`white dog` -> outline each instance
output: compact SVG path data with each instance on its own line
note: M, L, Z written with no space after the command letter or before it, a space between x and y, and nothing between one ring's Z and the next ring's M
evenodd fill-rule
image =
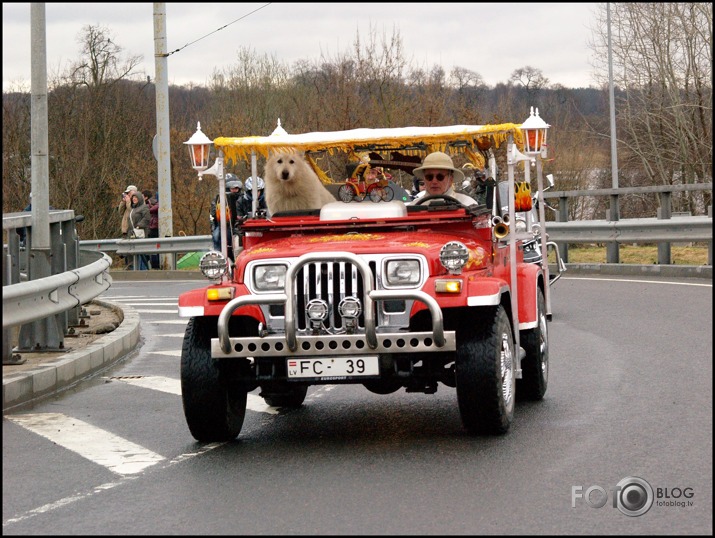
M302 152L286 150L272 155L266 163L263 176L266 185L265 190L265 198L269 214L274 215L279 212L288 211L319 209L327 203L336 201L335 197L326 188L304 157Z

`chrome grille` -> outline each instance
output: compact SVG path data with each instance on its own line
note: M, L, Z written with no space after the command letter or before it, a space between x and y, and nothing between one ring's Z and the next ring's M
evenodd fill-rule
M306 306L311 299L321 299L329 305L329 316L325 324L335 329L344 329L343 320L338 310L338 305L343 298L350 296L357 297L364 305L363 298L364 289L362 278L356 266L347 262L315 262L307 264L298 271L296 286L296 318L298 329L306 329L309 325L306 312ZM373 260L369 264L373 281L373 288L376 288L376 264ZM362 313L358 321L359 327L364 327L364 313Z

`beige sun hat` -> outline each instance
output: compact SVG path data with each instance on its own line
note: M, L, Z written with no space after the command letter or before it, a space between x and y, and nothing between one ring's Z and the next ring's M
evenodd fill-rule
M455 181L463 181L465 178L464 173L460 170L454 167L453 162L450 156L442 152L433 152L426 156L421 166L414 169L413 174L420 179L424 179L424 169L440 169L452 171Z

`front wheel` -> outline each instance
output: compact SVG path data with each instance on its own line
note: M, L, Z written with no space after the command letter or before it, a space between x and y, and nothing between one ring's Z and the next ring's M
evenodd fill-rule
M354 188L350 185L344 184L338 189L338 193L339 199L343 202L348 203L352 201L355 197L357 193Z
M539 289L537 295L537 326L533 329L520 332L520 343L526 353L525 357L522 361L522 378L516 381L517 391L520 400L530 400L534 401L542 399L547 389L549 364L548 332L545 301L543 291Z
M515 400L515 345L511 325L506 312L501 305L486 314L466 335L458 347L455 366L456 390L461 418L465 429L471 433L484 434L501 434L507 432L513 419Z
M231 383L226 374L221 372L217 364L211 357L210 344L211 338L217 336L217 318L194 317L189 320L186 329L182 348L181 363L181 382L184 413L190 431L194 438L201 442L220 442L235 439L240 433L245 416L247 401L247 390L236 383Z
M392 200L394 196L394 190L389 186L381 187L378 185L373 185L368 190L369 197L372 202L378 202L383 201L387 202Z

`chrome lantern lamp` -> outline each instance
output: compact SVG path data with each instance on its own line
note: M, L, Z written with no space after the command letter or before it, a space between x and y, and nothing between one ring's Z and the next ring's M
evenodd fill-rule
M193 168L198 171L199 180L201 180L203 174L207 172L211 146L213 143L201 130L200 122L197 122L197 130L188 141L183 143L188 146L192 167Z
M549 126L540 116L538 108L531 107L529 118L522 124L521 129L524 136L524 152L533 157L541 153L544 158L546 157L546 142Z
M210 150L213 143L201 130L200 122L197 122L197 130L188 141L183 143L188 146L192 166L198 173L198 179L201 180L204 175L213 175L218 179L219 187L219 200L221 215L220 219L221 241L221 253L227 262L225 263L228 268L227 226L230 224L226 222L226 203L225 180L223 162L223 153L219 150L215 163L209 168L208 166L210 154Z

